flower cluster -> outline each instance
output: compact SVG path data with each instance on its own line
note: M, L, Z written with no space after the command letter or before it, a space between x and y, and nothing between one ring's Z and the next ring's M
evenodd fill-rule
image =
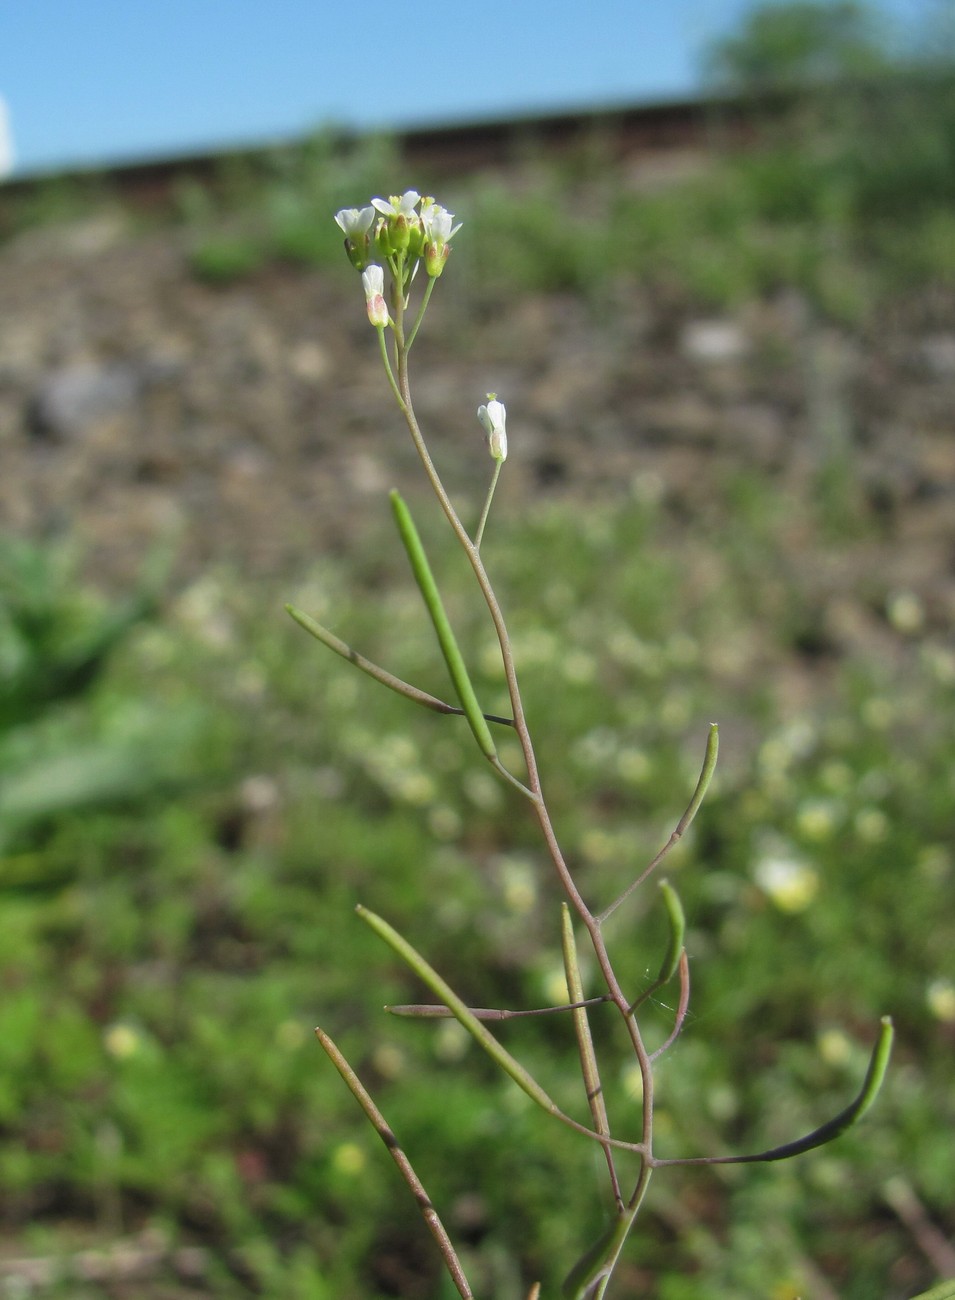
M403 288L407 286L422 261L429 276L435 278L440 275L450 253L449 242L461 225L453 225L454 216L432 198L420 196L417 191L408 190L403 195L372 199L369 206L363 208L341 209L334 218L345 235L345 250L352 264L362 273L377 262L388 262L400 276Z
M385 327L392 327L396 332L395 353L410 347L429 298L426 294L414 328L405 335L401 317L408 304L408 291L419 266L424 265L431 291L435 279L440 276L450 253L450 241L461 226L454 224L454 216L431 197L422 197L416 190L409 190L400 195L373 198L367 207L342 209L334 217L345 236L345 250L353 266L361 273L369 322L378 330L383 344ZM499 471L507 456L506 409L493 392L476 412L486 434L489 452L496 465L492 484L476 536L478 547ZM391 314L385 288L385 268L391 273L390 296ZM396 391L390 360L384 351L385 363Z

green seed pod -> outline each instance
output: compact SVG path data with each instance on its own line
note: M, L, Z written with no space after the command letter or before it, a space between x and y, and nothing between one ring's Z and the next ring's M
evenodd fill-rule
M656 981L659 986L668 982L677 970L682 950L685 931L685 918L679 896L666 879L659 881L659 887L667 913L670 930L669 943Z
M390 494L395 519L415 577L429 613L453 684L462 709L480 748L488 759L497 759L497 751L448 619L421 541L407 506L396 490Z

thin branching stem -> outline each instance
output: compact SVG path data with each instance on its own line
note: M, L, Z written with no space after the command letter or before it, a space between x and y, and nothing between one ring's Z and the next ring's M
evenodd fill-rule
M429 276L428 281L415 321L405 343L405 353L409 353L416 337L431 297L437 278Z
M389 355L385 334L385 328L382 326L377 329L379 344L383 362L390 387L400 407L403 405L401 394L396 380ZM398 350L396 341L396 355Z
M397 346L397 383L401 398L400 406L425 472L441 508L471 566L495 627L516 731L529 777L525 788L501 764L493 763L501 775L522 790L531 804L552 863L570 903L588 933L607 992L622 1017L636 1057L642 1081L642 1117L640 1142L632 1145L641 1152L641 1166L637 1189L643 1187L652 1166L654 1083L651 1059L630 1002L620 986L602 933L600 919L594 915L578 889L561 849L544 797L537 759L524 710L511 643L503 613L478 549L466 531L446 491L431 456L416 417L410 387L407 352L401 345L401 307L399 302L395 327ZM619 1145L612 1140L604 1138L607 1147ZM683 823L692 815L688 807Z
M643 1142L629 1142L589 1129L565 1113L530 1073L494 1036L479 1019L471 1014L469 1008L415 947L380 916L360 904L355 907L357 913L449 1008L454 1016L478 1044L536 1105L568 1127L604 1146L635 1153L644 1158L649 1154Z
M648 878L680 840L695 817L705 795L715 770L718 754L718 725L711 723L702 767L698 781L688 806L667 841L636 879L598 917L601 924Z
M406 353L399 350L397 379L402 400L401 408L423 467L440 505L470 563L492 619L498 639L514 721L528 774L526 793L531 802L550 857L566 894L578 916L588 931L598 964L610 995L624 1019L640 1067L644 1093L644 1117L642 1142L649 1150L652 1134L653 1084L650 1060L634 1015L616 977L600 928L600 923L581 896L562 853L544 796L535 752L524 710L511 643L502 611L478 550L467 533L443 485L418 424L411 395ZM501 770L502 776L514 780L506 770ZM396 324L396 333L400 338L400 319Z

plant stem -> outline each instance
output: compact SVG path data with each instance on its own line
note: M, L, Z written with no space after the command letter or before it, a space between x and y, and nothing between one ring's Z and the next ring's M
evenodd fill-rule
M433 291L436 281L436 277L429 277L427 286L418 312L413 326L407 338L405 349L406 354L410 351L422 321Z
M641 1140L630 1148L639 1150L641 1162L634 1217L653 1166L652 1145L654 1084L651 1060L634 1014L616 976L601 930L601 921L588 906L577 887L563 855L543 793L538 764L523 705L511 643L503 613L477 547L467 533L443 485L416 419L410 387L407 350L403 343L400 303L395 320L398 402L427 477L442 510L470 564L490 614L498 640L516 733L521 747L528 776L526 788L497 763L499 773L519 787L531 803L550 858L567 897L588 933L603 981L624 1022L639 1066L643 1090ZM605 1147L621 1145L612 1139L603 1138ZM615 1248L614 1261L622 1245L622 1239Z
M479 550L481 545L486 524L497 483L501 472L503 461L496 460L495 465L488 492L476 532L474 540L475 548Z

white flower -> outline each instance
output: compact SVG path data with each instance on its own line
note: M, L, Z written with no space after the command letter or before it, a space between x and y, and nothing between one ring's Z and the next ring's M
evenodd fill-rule
M495 460L502 462L507 458L506 411L504 404L497 400L495 394L488 394L488 403L478 408L477 415L486 431L490 454Z
M104 1031L103 1037L104 1047L110 1055L119 1060L127 1059L137 1054L144 1046L142 1034L130 1024L120 1022L112 1025Z
M384 271L380 265L372 264L362 274L363 284L367 298L383 294L384 282Z
M409 219L414 215L414 210L420 199L420 195L415 190L409 190L400 196L390 196L388 200L374 197L371 201L374 208L387 217L403 216Z
M942 978L937 978L928 985L926 992L926 999L929 1009L934 1016L941 1021L948 1024L955 1023L955 985L949 980Z
M431 197L421 199L420 221L423 238L423 258L428 275L433 278L440 276L450 254L449 241L460 228L461 224L453 225L453 214L449 212Z
M447 243L460 228L462 223L453 226L454 214L448 212L442 205L438 204L431 198L424 198L421 202L421 210L420 215L426 241L441 244Z
M340 210L335 216L335 220L349 240L360 240L369 232L375 217L375 210L371 205L361 209L353 208Z
M370 322L377 328L382 328L389 323L389 312L383 295L384 283L384 272L381 266L372 264L362 272L362 280L365 292L368 315Z
M814 869L784 847L780 846L767 852L756 865L754 871L756 882L778 909L786 913L795 914L804 910L812 903L819 889L819 878Z

